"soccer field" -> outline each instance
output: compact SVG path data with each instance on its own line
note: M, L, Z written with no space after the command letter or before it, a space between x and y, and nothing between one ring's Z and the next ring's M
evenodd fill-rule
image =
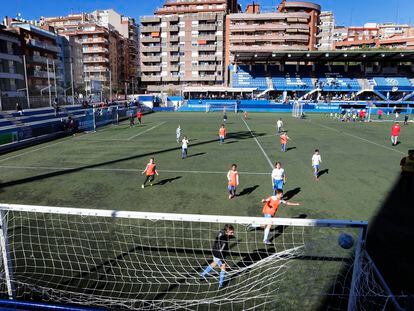
M278 212L278 217L293 217L304 213L309 218L323 218L368 220L375 214L400 172L399 161L411 146L414 128L409 126L402 128L401 143L395 147L390 146L390 123L342 123L329 119L324 115L312 115L306 120L298 120L282 114L250 114L246 123L240 115L230 114L227 126L228 136L224 145L219 145L217 135L222 115L218 113L203 114L189 113L155 113L144 117L144 125L129 128L127 123L102 129L97 132L63 139L13 152L0 157L1 184L1 202L11 203L139 211L251 216L261 216L261 199L271 194L271 164L280 160L288 176L285 191L296 195L291 199L300 202L302 206L283 208ZM226 174L232 163L237 163L240 176L239 197L228 201ZM154 187L140 188L144 178L141 173L150 157L154 157L160 174L157 178ZM278 117L283 118L289 136L288 153L280 152L280 140L275 133L275 124ZM178 123L189 140L189 158L181 160L181 145L175 142L175 130ZM313 181L311 158L315 148L319 148L322 156L321 170L326 172L317 182Z
M222 113L156 113L144 116L144 124L130 129L128 122L102 129L95 133L79 135L20 150L0 157L1 185L0 189L1 203L7 203L132 211L241 216L261 216L262 205L259 201L272 193L270 173L275 162L280 160L287 174L286 195L301 206L280 207L277 217L290 218L370 220L375 216L400 173L399 161L411 146L414 130L412 126L402 127L399 145L392 148L390 138L391 123L343 123L330 119L324 115L309 115L306 120L295 119L286 114L250 114L248 120L244 121L241 114L230 114L226 127L229 134L224 145L218 143L218 130L222 122ZM305 306L315 308L321 298L304 288L303 296L292 299L289 290L302 288L298 284L309 272L307 265L334 271L341 269L332 262L315 263L298 261L292 264L296 273L284 275L284 279L289 281L291 285L278 284L281 288L281 300L286 310ZM228 200L226 175L232 163L237 164L240 177L238 197ZM144 177L141 173L150 157L154 157L159 173L152 187L141 188ZM276 134L275 124L278 117L282 117L290 139L287 153L280 152L280 139ZM178 125L189 139L189 158L181 160L181 145L175 142L175 130ZM315 147L321 150L323 173L319 181L314 181L311 159ZM249 242L256 243L261 239L262 231L257 232L257 239L246 233L236 231L236 236L245 242L239 251L249 251ZM338 255L345 257L350 254L342 250L325 249L318 245L316 253L326 256ZM216 228L210 228L212 237L203 239L199 247L206 250L202 257L207 253L214 238ZM328 277L333 275L328 273L318 280L324 288L332 285ZM284 234L284 245L296 244ZM257 303L271 310L275 305ZM250 281L246 275L244 281L239 279L240 284ZM190 286L189 291L202 292ZM248 275L254 279L260 275ZM132 287L129 291L138 290Z

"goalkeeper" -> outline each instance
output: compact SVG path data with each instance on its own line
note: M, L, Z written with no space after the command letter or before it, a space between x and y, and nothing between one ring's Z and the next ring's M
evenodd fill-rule
M226 272L226 264L224 261L229 252L229 247L230 239L234 237L234 228L232 225L226 224L222 230L218 234L215 240L212 250L213 258L213 262L208 265L200 275L201 278L205 279L206 274L210 273L215 267L219 266L221 270L219 278L219 289L223 288L224 284L224 280Z

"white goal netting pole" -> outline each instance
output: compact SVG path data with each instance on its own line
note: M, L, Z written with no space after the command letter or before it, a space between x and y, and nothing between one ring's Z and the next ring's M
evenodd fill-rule
M7 285L2 287L15 286L16 299L36 299L53 302L136 310L165 310L210 308L216 310L270 310L288 304L294 308L303 307L303 301L307 301L306 307L312 309L325 297L333 297L337 303L346 308L350 296L354 305L358 305L358 300L363 294L360 284L364 284L371 296L372 283L360 278L354 283L349 277L364 270L365 265L362 261L357 271L350 262L357 245L361 245L359 232L366 229L367 223L359 221L295 219L154 213L0 204L3 223L7 224L2 252L6 251L12 273L7 281L4 257L0 281ZM226 269L224 287L219 289L220 269L216 267L207 276L206 280L199 277L213 259L212 247L225 224L231 224L235 230L235 238L229 241L229 250L224 260ZM338 236L344 232L353 236L356 243L347 250L338 245ZM263 228L251 229L258 226L273 225L269 238L271 245L263 244ZM332 286L332 282L340 282L340 286Z

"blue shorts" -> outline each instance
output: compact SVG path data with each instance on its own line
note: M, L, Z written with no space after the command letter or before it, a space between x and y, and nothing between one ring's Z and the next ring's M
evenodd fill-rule
M216 257L213 256L213 261L220 267L223 263L222 259L220 259Z
M272 215L268 214L264 214L264 218L272 218Z
M319 170L319 167L321 166L317 165L313 165L313 168L317 170Z
M236 191L236 187L234 186L228 186L228 190L229 192L232 191Z
M278 189L283 190L283 180L274 180L273 190L274 188L274 190Z

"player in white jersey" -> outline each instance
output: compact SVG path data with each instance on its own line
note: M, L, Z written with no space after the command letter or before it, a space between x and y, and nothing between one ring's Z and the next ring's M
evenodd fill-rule
M320 163L322 162L320 152L319 154L319 149L315 149L315 151L312 157L312 166L314 169L314 174L315 180L319 180L319 173Z
M277 122L277 133L280 134L283 130L283 122L281 118L279 118L279 120Z
M273 190L274 195L276 195L276 192L279 188L279 190L283 191L283 187L286 182L286 177L285 170L282 168L281 163L281 162L277 162L275 163L275 167L273 170L271 175Z

